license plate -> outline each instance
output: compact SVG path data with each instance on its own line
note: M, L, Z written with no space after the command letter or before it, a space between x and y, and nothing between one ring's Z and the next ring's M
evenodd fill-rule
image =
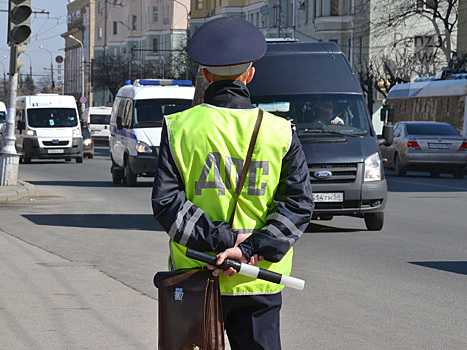
M449 143L429 143L429 148L432 149L449 149L451 148L451 144Z
M59 154L64 153L64 149L49 149L48 152L50 154Z
M343 193L339 192L341 193L313 193L313 198L315 202L343 202L344 198Z

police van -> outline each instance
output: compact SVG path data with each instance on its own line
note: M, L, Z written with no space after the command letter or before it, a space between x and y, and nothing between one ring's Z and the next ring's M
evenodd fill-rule
M64 159L69 162L73 157L77 163L83 163L83 141L80 122L75 98L72 96L53 94L36 94L38 95L22 96L18 96L16 110L17 116L16 149L22 154L21 158L24 163L30 163L32 159Z
M112 180L114 184L119 184L123 181L128 186L136 186L138 177L150 177L154 176L156 168L164 116L191 108L195 89L190 81L186 80L152 79L136 79L132 85L123 86L118 92L113 105L110 122L109 150L112 164L111 165Z
M110 132L110 119L112 108L113 107L98 106L85 109L83 116L83 120L88 124L92 139L97 142L97 141L101 141L108 144L109 140Z
M3 126L6 122L7 116L7 111L6 106L4 102L0 101L0 131L2 130Z

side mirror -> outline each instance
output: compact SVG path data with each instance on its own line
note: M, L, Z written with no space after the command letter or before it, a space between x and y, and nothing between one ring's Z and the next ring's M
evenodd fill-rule
M388 124L392 124L394 120L394 109L389 109L388 111L387 118L387 122Z
M123 129L122 118L121 116L117 116L116 120L117 128L118 130L122 130Z
M391 146L393 142L394 134L394 126L392 125L384 125L383 128L382 138L378 139L378 144L381 146Z
M383 106L380 111L380 121L384 123L385 121L386 123L386 120L387 110L385 106Z

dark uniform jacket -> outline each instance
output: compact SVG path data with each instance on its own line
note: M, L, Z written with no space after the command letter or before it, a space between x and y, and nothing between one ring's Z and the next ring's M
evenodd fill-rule
M264 226L272 225L279 230L288 238L292 238L296 241L305 230L310 220L314 206L308 168L301 144L295 132L293 132L291 145L283 160L279 185L273 201L273 206L268 214L276 213L281 215L272 215L267 220ZM159 222L166 232L169 232L177 218L177 215L187 201L183 182L171 153L166 125L164 124L162 134L157 169L155 176L152 197L152 204L155 219ZM213 222L204 212L196 222L193 233L185 246L200 251L208 251L221 252L234 246L238 233L246 233L232 229L226 221ZM255 108L251 103L248 88L240 81L220 81L211 84L205 92L204 103L223 108L240 109L248 109ZM256 253L273 262L278 261L286 254L289 248L289 243L277 239L274 234L265 229L258 230L238 246L248 260ZM198 208L194 204L183 217L184 221L188 222ZM178 227L183 230L185 223L181 223ZM182 234L174 234L174 240ZM280 221L281 216L288 219Z

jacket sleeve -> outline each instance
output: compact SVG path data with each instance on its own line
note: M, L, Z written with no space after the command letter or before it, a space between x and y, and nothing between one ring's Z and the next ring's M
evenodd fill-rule
M276 262L280 260L300 237L307 227L311 219L314 205L308 167L304 153L300 142L295 132L293 132L291 146L289 150L283 159L279 185L273 201L273 205L269 211L266 220L265 226L258 232L256 232L238 246L249 261L251 255L256 254L263 256L268 261Z
M183 182L170 150L167 127L164 122L161 138L161 142L159 150L157 169L155 175L152 194L152 205L154 217L168 234L172 240L180 244L199 251L208 251L221 252L228 248L233 247L237 238L237 233L231 229L227 222L212 222L206 213L186 198Z

